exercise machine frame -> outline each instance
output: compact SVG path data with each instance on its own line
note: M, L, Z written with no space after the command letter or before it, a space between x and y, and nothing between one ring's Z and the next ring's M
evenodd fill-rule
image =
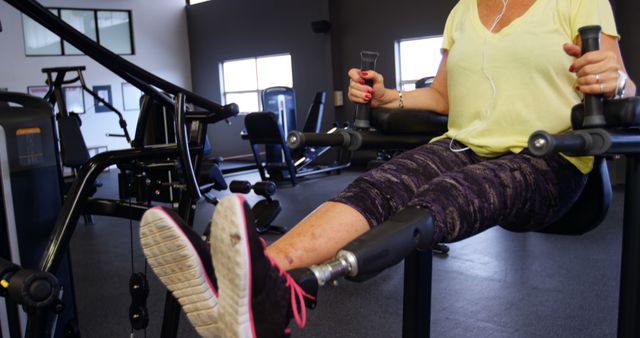
M89 198L93 184L100 173L106 168L114 164L146 160L150 161L174 158L179 163L183 176L185 193L181 194L178 206L178 212L188 224L192 224L196 203L202 196L194 173L199 169L207 125L221 121L238 114L238 107L234 104L223 106L218 104L158 77L135 65L94 42L51 13L35 0L4 0L9 4L59 36L90 57L142 91L152 100L174 110L177 135L177 142L173 144L147 147L143 145L144 123L147 118L144 101L141 111L138 128L131 149L110 151L97 154L81 167L76 179L71 186L57 219L48 244L43 255L39 268L42 272L56 272L63 254L67 249L81 212L127 218L140 218L149 205L136 204L115 200ZM25 337L32 338L47 337L50 314L48 309L29 309ZM178 325L180 307L176 300L167 291L161 337L176 337ZM187 101L198 107L197 111L186 111Z

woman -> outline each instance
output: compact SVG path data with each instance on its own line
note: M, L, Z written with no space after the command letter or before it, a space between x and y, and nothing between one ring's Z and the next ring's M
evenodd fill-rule
M627 79L618 44L618 37L610 5L607 0L461 0L449 15L444 31L443 58L432 87L408 92L385 88L382 75L370 70L350 69L349 99L357 104L370 102L373 107L423 109L449 115L449 131L428 144L406 152L357 179L337 197L323 204L267 249L253 228L248 206L239 195L222 199L213 217L211 247L216 274L203 272L210 263L203 263L197 258L208 256L202 244L184 234L189 231L176 215L154 208L144 216L141 226L142 243L152 267L178 299L193 324L204 337L286 337L288 322L293 315L300 326L304 326L304 298L311 299L294 280L300 281L309 266L331 259L340 248L368 230L390 219L405 207L421 207L434 221L434 242L456 241L480 232L496 224L523 231L549 224L570 207L582 190L593 160L589 157L572 157L556 154L538 158L526 151L527 138L536 129L560 134L570 129L570 109L586 94L599 94L609 98L635 95L635 85ZM578 28L588 25L602 25L601 50L580 55ZM220 294L212 281L217 278ZM366 85L365 80L373 80L373 86Z

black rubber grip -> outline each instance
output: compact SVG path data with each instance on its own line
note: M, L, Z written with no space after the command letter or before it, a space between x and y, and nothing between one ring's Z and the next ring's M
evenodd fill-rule
M238 193L246 194L250 192L252 188L251 183L247 181L243 181L235 180L229 183L229 189L231 192Z
M364 104L356 104L356 115L354 123L354 127L357 129L370 129L371 109L370 101L368 102ZM361 71L375 70L377 57L380 53L368 51L361 51ZM365 83L369 86L373 85L373 80L366 80Z
M264 197L268 197L274 195L277 189L275 182L271 181L262 181L254 184L253 189L256 194Z
M544 156L556 152L575 153L584 152L590 143L584 134L552 135L544 131L536 131L529 137L528 146L529 150L536 156Z
M293 150L301 149L308 146L348 146L350 143L348 134L340 132L330 133L332 134L320 133L305 133L298 131L293 131L288 134L287 140L288 146Z
M19 304L38 309L47 307L51 305L56 301L60 288L58 281L51 273L33 270L18 270L11 278L8 289L8 298Z
M597 95L585 94L584 100L585 108L585 114L583 124L583 128L603 126L606 124L603 112L603 100L602 95ZM600 46L600 37L601 27L596 25L591 26L585 26L580 28L579 30L582 46L582 55L592 51L599 50Z

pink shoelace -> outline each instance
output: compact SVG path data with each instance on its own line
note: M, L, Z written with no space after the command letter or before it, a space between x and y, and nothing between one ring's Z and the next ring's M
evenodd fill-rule
M265 256L269 259L271 265L277 268L279 272L279 276L284 277L286 281L286 287L290 288L291 296L291 302L294 318L299 328L303 328L306 324L306 308L304 300L305 297L314 300L316 298L306 293L289 274L285 271L265 252ZM264 239L260 238L265 249L266 249L266 243Z

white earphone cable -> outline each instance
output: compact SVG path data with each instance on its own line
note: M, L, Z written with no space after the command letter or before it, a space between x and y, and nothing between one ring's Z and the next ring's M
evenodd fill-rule
M508 3L509 0L502 0L503 4L502 10L494 20L488 34L486 34L483 44L481 69L484 75L488 81L490 86L492 90L492 96L491 100L485 109L485 113L480 123L476 124L476 126L465 130L462 132L468 132L472 131L476 129L484 122L485 122L490 115L490 110L494 103L496 96L497 91L495 84L486 69L486 55L487 45L489 37L493 32L495 28L505 14ZM455 139L461 133L458 133L452 137L449 145L449 149L454 152L460 152L465 151L469 149L469 147L459 148L453 148L453 143Z

